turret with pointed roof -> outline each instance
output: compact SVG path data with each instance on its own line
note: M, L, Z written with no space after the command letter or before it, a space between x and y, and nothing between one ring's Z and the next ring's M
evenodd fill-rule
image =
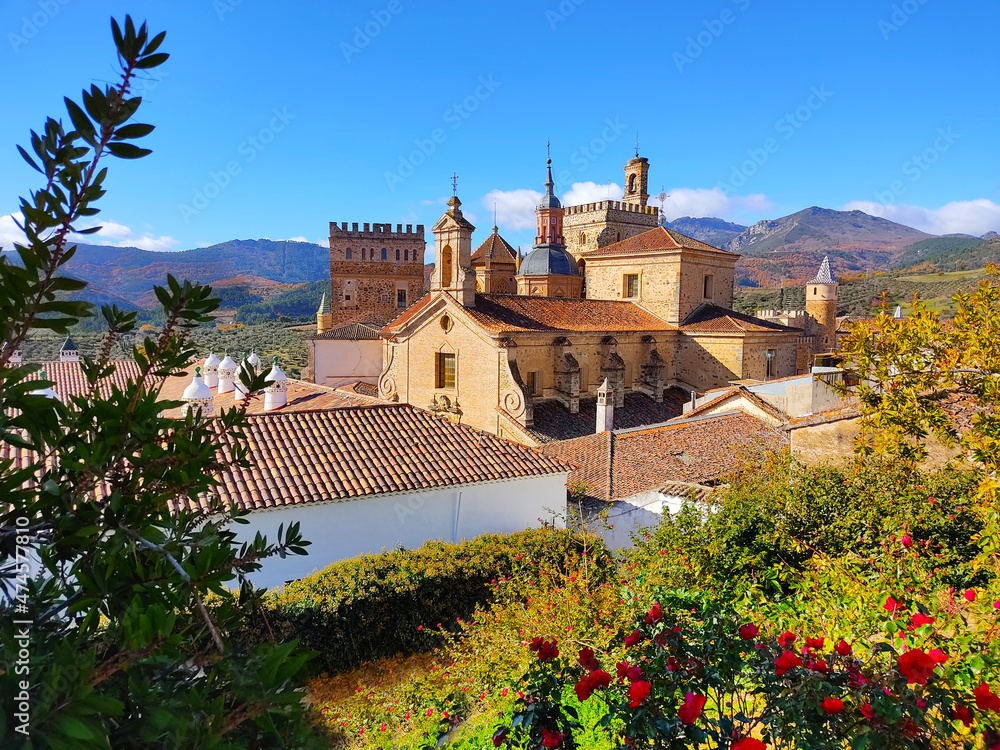
M60 351L60 362L78 362L80 359L80 353L75 343L69 335L67 337Z
M825 256L816 277L806 284L806 313L810 320L810 327L816 338L816 353L830 352L836 349L838 285L832 271L829 256Z
M515 276L518 264L517 251L499 234L498 227L494 225L491 235L478 247L471 257L471 265L476 277L476 288L478 292L490 294L513 294L516 290Z
M474 307L475 277L471 267L471 238L475 227L464 217L460 208L462 204L456 194L448 202L448 209L433 227L435 238L435 267L431 277L431 291L444 291L453 297L464 307Z

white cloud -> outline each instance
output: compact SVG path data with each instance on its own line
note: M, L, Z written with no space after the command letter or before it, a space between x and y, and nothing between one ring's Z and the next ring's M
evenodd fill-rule
M572 206L608 200L620 201L623 196L624 192L622 187L613 182L605 184L598 184L592 181L573 183L570 190L562 196L562 202L564 206Z
M844 210L858 210L933 234L970 234L978 237L990 231L1000 231L1000 206L988 199L952 202L934 210L912 205L889 205L868 201L853 201L844 206Z
M101 229L97 233L85 235L70 234L70 240L74 242L98 245L107 245L117 247L136 247L143 250L158 252L168 252L174 250L180 242L169 236L157 236L151 232L137 233L127 226L113 221L100 223ZM25 244L25 237L15 223L15 218L19 221L23 218L19 213L0 216L0 245L6 250L12 250L14 242Z
M279 241L282 241L307 243L311 242L306 237L302 236L295 237L288 238Z
M536 227L535 208L543 196L540 192L529 189L517 189L508 191L494 190L486 194L482 200L482 205L492 213L495 205L498 224L514 230L524 230Z
M686 216L697 218L710 217L717 217L729 220L741 213L761 214L770 210L774 205L762 194L753 194L746 196L728 196L718 186L712 189L683 187L670 189L663 207L666 218L670 221ZM654 205L659 201L652 201Z

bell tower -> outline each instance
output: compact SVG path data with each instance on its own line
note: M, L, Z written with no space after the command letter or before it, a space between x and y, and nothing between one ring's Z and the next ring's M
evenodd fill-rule
M475 303L475 274L471 267L473 225L465 219L460 208L462 203L454 194L448 203L448 209L433 227L435 238L435 267L431 277L431 288L432 292L443 291L454 297L463 307L473 307Z
M646 207L649 199L648 186L649 160L644 157L639 157L637 148L635 158L629 160L625 167L625 181L623 203Z

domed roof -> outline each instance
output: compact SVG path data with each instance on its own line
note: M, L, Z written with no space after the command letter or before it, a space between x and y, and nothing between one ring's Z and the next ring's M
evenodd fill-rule
M211 351L209 355L204 362L204 366L206 369L212 367L218 367L220 363L219 358L214 354L215 353Z
M277 362L278 357L276 355L273 359L273 363L271 369L265 378L265 382L283 382L288 380L287 376L280 369Z
M225 357L219 365L219 370L231 370L235 371L237 368L237 363L229 356L228 351Z
M577 264L573 257L560 245L541 245L536 247L526 255L521 264L517 276L541 276L550 275L579 276L580 272Z
M261 362L255 350L252 350L250 355L246 361L251 367L255 369L260 366Z
M546 192L541 201L536 208L541 209L546 209L561 208L561 203L554 194L554 182L552 177L551 162L550 158L547 163L547 167Z
M194 400L211 400L213 396L211 389L205 384L201 376L199 367L196 367L192 381L183 392L182 399L187 401Z

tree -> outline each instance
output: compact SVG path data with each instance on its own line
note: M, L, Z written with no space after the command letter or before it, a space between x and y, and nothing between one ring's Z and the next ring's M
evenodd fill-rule
M957 308L954 320L946 321L915 298L912 316L895 319L884 312L873 321L858 323L842 346L846 369L853 375L851 388L861 403L859 450L866 453L882 453L912 467L926 458L928 437L959 451L959 456L975 465L980 477L977 508L985 527L978 540L981 551L977 566L991 568L994 575L1000 572L1000 509L1000 411L1000 269L991 265L988 276L974 293L957 293L953 298ZM960 424L952 415L961 414Z
M155 290L166 320L160 334L131 350L141 374L126 390L107 384L115 366L109 355L117 338L134 330L137 316L107 306L100 311L109 329L99 354L82 362L89 390L65 404L37 392L47 382L30 379L38 366L11 364L11 356L34 327L62 333L94 313L91 305L62 297L85 284L58 274L73 254L72 236L98 231L85 226L98 212L95 204L104 194L106 156L135 160L151 153L133 143L154 129L132 121L142 101L131 93L138 77L164 63L163 33L154 36L127 16L123 27L111 21L121 77L114 86L84 90L81 104L65 99L72 130L51 117L20 153L46 184L20 203L26 244L16 246L18 262L0 262L0 426L0 493L4 498L0 528L0 582L4 590L0 631L6 657L0 685L4 709L0 714L4 747L168 748L305 747L316 746L298 681L308 656L293 643L241 646L228 637L259 597L246 578L269 556L306 553L297 527L291 527L272 545L262 538L238 546L231 528L240 515L214 503L211 489L227 459L218 452L215 433L225 430L240 438L245 412L233 409L210 421L195 413L179 419L162 415L180 403L157 400L164 379L181 371L194 356L187 334L218 306L209 287L173 280ZM263 376L240 375L253 391L263 387ZM241 443L230 461L247 462L247 450Z

